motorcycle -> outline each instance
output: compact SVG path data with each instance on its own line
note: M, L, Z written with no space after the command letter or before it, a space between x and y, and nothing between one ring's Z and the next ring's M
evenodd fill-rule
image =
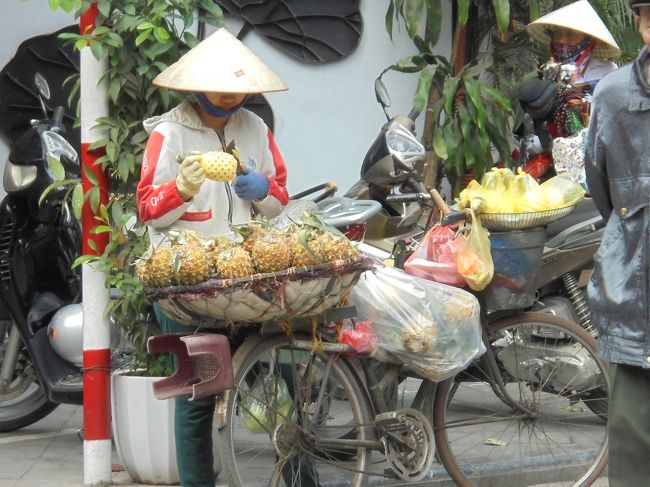
M436 192L429 192L420 180L426 151L415 135L414 122L418 114L414 109L408 116L398 115L388 119L371 145L362 163L360 180L342 197L332 196L337 188L331 183L308 189L295 197L304 197L324 188L327 193L316 198L319 208L329 219L337 215L336 225L353 233L346 224L346 208L349 215L348 225L359 223L353 219L356 206L373 201L381 205L380 211L365 221L363 238L359 248L365 253L383 260L391 260L398 268L409 257L427 225L431 223ZM541 266L535 277L536 300L531 310L551 313L578 323L596 337L596 332L590 325L589 309L582 290L590 273L593 257L600 244L605 224L590 198L585 198L570 215L547 226ZM374 84L376 97L385 112L390 103L390 98L380 78Z
M82 346L81 277L78 270L72 270L72 264L80 254L81 225L74 215L64 187L56 187L43 194L65 171L65 178L80 178L79 156L66 139L62 121L65 109L56 106L51 115L45 104L50 97L49 87L44 77L37 73L34 79L38 100L43 113L43 119L31 121L31 127L14 143L4 168L3 187L7 194L0 204L0 432L14 430L33 423L46 416L61 403L82 404Z

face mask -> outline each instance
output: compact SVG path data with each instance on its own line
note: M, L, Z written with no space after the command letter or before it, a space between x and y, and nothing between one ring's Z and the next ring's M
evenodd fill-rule
M578 56L587 48L592 41L590 38L586 38L577 45L571 45L560 43L551 42L550 47L550 51L552 55L558 62L563 63L575 61Z
M229 116L233 114L237 111L244 105L246 101L246 96L241 103L227 110L212 104L204 93L194 93L194 97L201 107L205 112L212 116L221 118Z

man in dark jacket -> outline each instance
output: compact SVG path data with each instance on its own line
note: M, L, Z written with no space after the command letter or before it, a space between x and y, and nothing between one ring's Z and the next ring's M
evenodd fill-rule
M609 412L610 453L609 476L611 487L638 487L650 483L650 361L650 1L628 0L635 14L645 46L634 62L611 73L601 80L596 88L585 154L587 182L596 206L608 222L601 246L595 258L595 269L588 289L593 321L599 331L599 355L611 364L612 381L610 393Z

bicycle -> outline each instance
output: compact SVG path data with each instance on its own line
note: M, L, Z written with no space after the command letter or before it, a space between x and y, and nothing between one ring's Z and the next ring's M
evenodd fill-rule
M433 410L433 382L422 381L414 394L409 394L407 407L399 407L397 395L398 374L403 365L385 356L381 357L381 378L377 379L377 355L347 357L353 349L336 341L336 330L326 326L332 318L331 314L320 321L324 324L319 349L315 352L313 336L309 331L314 322L294 321L291 335L271 323L261 335L249 337L233 356L234 386L227 400L226 426L222 430L222 455L229 485L238 486L273 485L319 485L319 480L336 481L343 485L362 486L369 476L387 476L409 480L419 480L429 473L434 460L434 436L430 421ZM337 318L354 316L354 308L339 308L332 311ZM380 470L372 456L378 452L385 454L386 470Z

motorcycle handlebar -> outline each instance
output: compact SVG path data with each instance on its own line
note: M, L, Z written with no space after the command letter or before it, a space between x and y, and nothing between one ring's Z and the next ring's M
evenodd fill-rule
M64 112L64 108L61 106L57 106L54 110L53 114L52 119L53 126L58 127L62 127L62 123Z
M395 195L388 195L385 200L389 203L399 203L418 202L431 199L430 195L426 193L410 193Z
M467 214L463 211L453 210L448 214L443 216L441 222L442 225L447 225L467 220Z

